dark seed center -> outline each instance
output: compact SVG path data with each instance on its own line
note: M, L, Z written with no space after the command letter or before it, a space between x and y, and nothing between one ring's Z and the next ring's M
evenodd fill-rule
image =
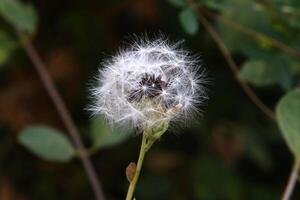
M135 100L139 100L143 97L147 97L152 98L159 96L163 90L167 87L167 82L166 82L162 80L162 76L160 75L156 77L154 74L151 74L145 73L138 84L138 88L134 90L130 93L129 98L130 101Z

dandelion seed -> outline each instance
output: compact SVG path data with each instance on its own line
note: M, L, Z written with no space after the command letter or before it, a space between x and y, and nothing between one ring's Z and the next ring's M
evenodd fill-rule
M206 99L204 87L205 79L196 59L187 52L179 48L179 44L170 45L167 40L158 39L153 41L146 40L136 43L126 50L122 50L119 54L104 63L98 77L99 82L97 87L92 90L95 101L91 109L94 114L102 114L112 123L118 123L131 124L137 127L147 128L152 127L159 123L166 122L170 122L186 118L193 112L195 112L197 107Z

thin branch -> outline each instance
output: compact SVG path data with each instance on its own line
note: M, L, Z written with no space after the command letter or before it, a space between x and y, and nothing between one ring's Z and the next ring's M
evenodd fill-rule
M281 200L289 200L291 196L295 186L296 185L299 172L300 166L300 159L295 159L293 167L287 184L283 194Z
M235 77L235 78L238 82L246 94L257 107L265 114L272 119L275 120L275 115L273 111L267 106L262 102L262 101L255 93L248 84L239 77L239 70L230 52L225 45L222 39L214 28L208 21L204 16L201 11L201 10L197 9L197 5L195 4L193 0L189 1L191 8L193 8L197 14L199 20L206 30L210 35L217 45L224 57Z
M45 88L52 100L57 110L59 115L64 123L71 137L78 152L81 161L87 174L97 200L104 200L104 195L101 186L100 182L97 177L97 175L85 148L82 142L78 131L67 109L65 104L62 99L54 83L47 70L45 65L35 49L32 44L28 37L20 30L16 30L16 32L22 44L22 45L33 64L38 73L43 84Z
M204 11L208 16L218 20L222 22L226 25L231 27L240 32L250 36L256 39L256 40L260 40L264 39L270 42L274 47L283 51L289 55L295 57L300 58L300 51L298 51L290 47L284 43L271 37L266 35L262 33L246 27L238 23L228 19L224 17L209 11L205 10Z

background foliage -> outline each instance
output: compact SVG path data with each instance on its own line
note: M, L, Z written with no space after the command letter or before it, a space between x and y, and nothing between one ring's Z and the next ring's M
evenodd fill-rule
M77 153L69 139L65 129L29 60L23 50L14 29L20 30L29 35L47 65L48 69L74 118L104 187L105 193L108 199L123 199L128 185L124 171L129 162L137 159L140 137L134 135L132 130L111 129L102 118L92 118L84 109L89 102L88 88L103 59L117 51L118 47L126 45L123 41L131 40L133 34L140 35L148 33L150 37L157 35L161 31L173 41L185 39L185 46L201 56L202 64L207 70L212 83L208 86L210 99L203 110L203 116L196 119L187 127L167 132L148 154L137 190L137 199L193 199L256 200L278 199L283 191L294 157L300 157L300 61L300 4L298 0L198 0L194 2L197 8L193 7L189 1L181 0L160 1L156 0L96 0L88 1L70 0L34 1L0 0L0 107L0 200L23 199L92 199L93 195L82 167L77 158ZM236 76L250 85L258 96L276 113L277 121L270 119L252 103L235 80L218 48L197 19L197 11L201 11L215 27L241 69ZM296 187L292 199L300 199L300 190Z

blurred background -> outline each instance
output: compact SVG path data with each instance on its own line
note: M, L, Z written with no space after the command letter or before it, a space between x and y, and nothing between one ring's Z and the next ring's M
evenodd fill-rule
M101 118L91 118L89 113L84 109L90 101L88 89L93 82L93 78L100 66L101 61L116 52L120 46L127 46L124 42L130 40L134 34L139 35L147 33L150 37L162 32L172 41L185 40L184 47L201 56L201 64L206 70L211 83L208 87L210 98L201 109L202 114L186 127L173 131L169 131L148 152L138 184L136 195L137 199L150 200L183 200L187 199L220 200L258 200L279 199L287 180L293 161L293 157L284 141L276 122L265 114L249 99L240 86L215 42L197 19L197 14L203 14L218 32L235 60L240 70L238 78L250 85L258 97L272 110L283 95L300 84L300 54L300 0L198 0L194 1L176 0L93 0L88 1L70 0L25 0L20 2L31 5L36 14L34 30L27 30L34 46L45 63L79 130L84 143L91 153L91 158L103 187L107 199L124 199L128 185L124 170L129 163L137 160L141 136L124 134L120 131L112 131ZM30 60L21 45L14 29L8 21L5 12L13 13L9 9L1 7L4 17L0 17L0 200L47 200L62 199L67 200L94 199L93 192L81 163L74 153L64 158L56 159L51 153L56 145L42 152L30 148L25 136L19 137L30 128L41 125L46 129L60 131L65 139L69 137L67 131L40 80ZM292 199L300 199L300 189L296 187ZM21 26L27 23L21 14Z

